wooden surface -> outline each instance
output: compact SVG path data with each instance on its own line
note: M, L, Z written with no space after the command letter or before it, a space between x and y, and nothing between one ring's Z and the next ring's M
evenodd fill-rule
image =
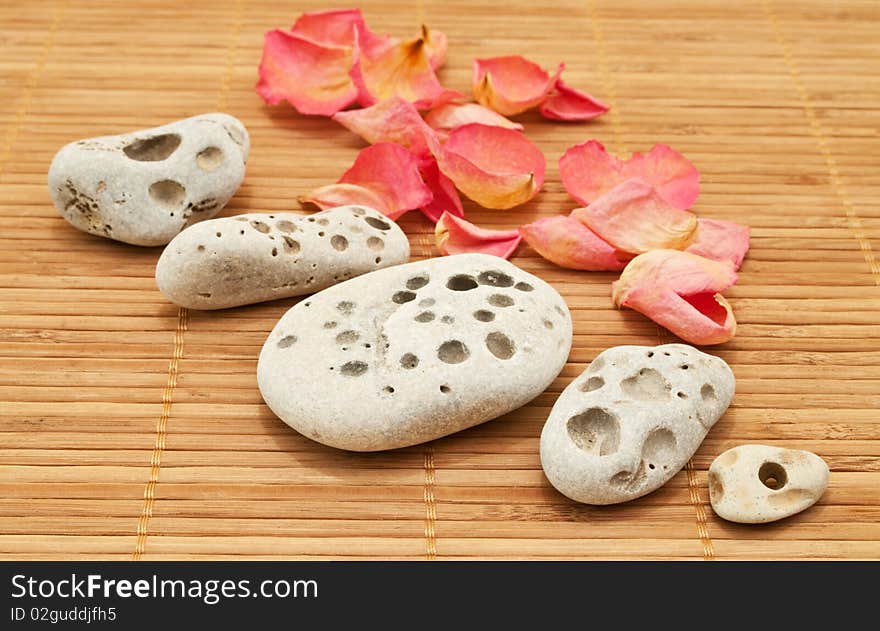
M253 89L265 29L289 25L301 10L328 6L313 2L209 1L139 1L21 1L0 8L0 558L430 558L653 558L726 559L880 558L880 111L880 32L877 0L705 2L694 0L515 0L478 6L470 0L363 3L373 29L409 36L423 21L450 36L449 63L440 76L448 86L469 91L472 58L522 52L547 67L566 61L566 80L612 104L612 113L591 124L557 124L527 114L520 119L548 156L548 182L535 201L511 211L484 211L468 205L469 218L487 226L508 227L573 208L559 181L556 160L566 147L595 136L617 153L645 149L666 141L692 158L702 173L702 193L694 209L702 216L731 219L753 226L752 246L738 285L728 292L741 327L734 341L713 350L731 364L738 380L736 399L685 470L659 491L629 504L601 509L573 504L550 488L540 470L537 436L556 396L602 348L620 344L652 344L673 339L638 314L611 308L610 274L564 272L522 247L513 262L553 283L574 313L575 336L569 364L551 387L531 404L501 419L428 445L370 456L343 453L309 442L276 419L262 403L255 382L256 356L265 337L293 299L216 313L182 312L160 296L152 278L159 250L124 245L79 233L59 218L46 193L46 170L56 149L74 139L142 128L207 111L224 110L243 119L253 144L245 183L223 214L296 209L295 195L336 180L363 144L333 122L263 105ZM814 450L832 466L830 488L816 507L775 525L746 527L720 521L707 505L706 468L720 451L750 441ZM403 221L416 257L433 256L430 225L414 213Z

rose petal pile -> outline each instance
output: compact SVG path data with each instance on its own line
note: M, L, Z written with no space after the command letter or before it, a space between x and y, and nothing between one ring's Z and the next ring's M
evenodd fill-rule
M636 153L626 162L608 154L600 143L593 140L571 147L558 161L563 184L573 198L584 205L565 216L545 218L519 228L523 237L541 256L565 268L595 271L624 271L613 287L613 303L639 311L690 343L706 345L726 342L735 335L736 323L730 306L720 293L736 283L737 272L749 247L749 228L733 222L698 218L688 210L699 195L699 173L691 162L667 145L657 145L644 155Z
M551 74L525 57L514 55L474 60L472 90L477 103L465 103L462 93L442 87L435 71L446 61L447 36L423 26L417 37L403 41L370 32L359 8L304 13L289 31L278 29L267 32L256 91L271 105L286 100L302 113L328 116L369 142L335 184L322 186L299 198L301 203L324 209L353 203L371 206L394 219L416 208L436 225L435 236L441 255L480 251L508 259L523 239L543 257L560 266L578 270L623 272L613 287L614 305L634 308L694 345L727 342L737 327L730 307L720 293L732 285L749 246L749 228L733 222L698 218L689 210L699 195L699 173L693 164L677 151L661 143L624 161L608 153L595 139L570 147L558 161L563 187L581 206L566 216L546 217L513 230L487 230L465 220L459 192L486 208L509 209L532 199L543 185L547 163L542 151L523 134L523 125L505 118L535 108L546 118L565 121L590 120L609 110L602 102L562 82L563 63ZM362 109L342 110L357 103Z

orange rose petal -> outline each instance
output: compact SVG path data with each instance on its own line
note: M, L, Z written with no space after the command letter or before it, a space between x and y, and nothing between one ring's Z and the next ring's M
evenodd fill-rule
M390 216L395 214L395 210L387 205L386 200L376 193L362 186L351 184L341 184L337 183L317 188L306 195L297 197L299 202L304 208L314 206L321 210L348 205L361 205L373 208L386 215ZM400 212L397 216L404 213Z
M456 187L472 200L487 208L507 209L525 202L532 198L543 185L546 163L543 153L520 132L499 127L473 123L454 129L443 146L435 139L429 139L429 146L437 160L441 171L455 183Z
M555 85L564 67L562 63L552 77L543 68L519 55L512 55L485 59L475 59L473 67L473 93L477 102L505 116L516 115L542 103Z
M428 50L429 57L432 68L436 70L445 64L448 45L447 36L441 31L428 29L425 25L422 25L422 37Z
M556 83L554 89L544 102L539 106L539 112L546 118L565 121L583 121L595 118L608 111L609 107L597 99L586 93L569 86L560 79Z
M302 202L316 204L324 208L333 206L321 205L331 203L335 206L351 203L361 203L372 206L394 219L408 211L428 204L432 198L432 193L419 175L419 159L402 146L391 143L379 143L363 149L358 155L353 165L339 180L338 184L351 186L322 187L302 198ZM360 189L366 189L371 194L371 204L364 200L369 196Z
M571 216L561 215L543 218L519 228L520 233L529 245L544 258L562 267L579 270L596 271L616 271L624 268L627 262L621 259L613 246L606 242L579 221Z
M460 104L450 103L439 106L427 113L424 119L427 124L437 132L441 139L445 139L452 130L467 124L476 123L521 131L523 126L510 120L488 108L475 103Z
M675 250L652 250L633 259L612 287L613 300L617 307L625 306L640 312L689 343L701 345L718 344L730 340L735 334L736 324L730 305L720 293L735 283L738 277L731 263L714 261L700 256Z
M739 269L749 248L749 240L750 230L748 226L729 221L699 218L695 241L684 251L718 261L729 261L733 263L735 269Z
M433 197L431 201L420 207L421 212L435 224L444 213L461 217L465 216L458 192L453 182L439 170L439 166L434 158L430 156L422 160L419 170L423 180L428 188L432 191Z
M676 151L665 145L655 145L647 155L635 153L626 163L607 153L603 145L597 141L591 140L568 149L559 160L560 175L564 186L570 195L583 205L587 205L628 178L639 177L656 189L665 200L677 208L685 209L691 206L699 194L699 173L693 164Z
M459 217L454 216L449 213L443 213L437 223L435 230L435 237L438 248L443 255L467 253L481 253L494 255L505 259L510 257L517 247L522 239L518 230L510 230L504 231L483 229Z
M372 106L361 109L339 112L334 115L333 119L360 136L372 144L387 142L400 144L417 154L428 154L425 135L434 133L422 118L417 109L409 102L397 96L393 96Z
M355 45L354 63L351 68L350 75L358 91L357 98L360 104L366 107L394 96L398 96L412 103L419 109L425 109L463 97L459 92L444 88L440 83L432 66L431 57L432 51L424 34L416 39L405 41L384 49L372 50L361 43L359 30Z
M667 203L652 186L638 178L632 178L618 185L591 203L588 207L575 210L572 215L617 249L632 254L639 254L654 249L684 249L693 242L697 225L697 218L690 212L678 209Z
M352 62L352 49L340 46L325 46L293 33L275 29L266 33L256 92L271 106L287 99L300 113L315 115L332 115L352 103L357 98L357 89L348 75Z

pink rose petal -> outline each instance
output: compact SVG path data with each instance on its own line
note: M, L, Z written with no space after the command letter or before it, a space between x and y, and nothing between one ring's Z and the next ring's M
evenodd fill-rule
M431 201L420 207L421 212L433 222L437 222L444 212L454 216L463 217L464 213L458 192L453 182L439 170L439 166L433 156L429 156L421 160L420 173L425 184L434 193Z
M616 271L625 268L626 262L613 247L572 216L559 215L540 219L532 223L521 226L519 230L526 242L544 258L562 267L579 270L596 271Z
M317 188L305 195L297 197L299 202L304 208L314 206L321 210L349 205L367 206L393 218L403 213L388 205L388 201L376 193L365 187L353 184L342 184L338 183Z
M749 240L750 230L748 226L729 221L699 218L695 241L684 251L718 261L731 261L737 271L740 267L749 247Z
M575 210L572 215L617 249L635 255L654 249L684 249L693 242L697 225L697 218L690 212L678 209L666 202L654 188L639 178L632 178L621 183L592 202L588 207Z
M564 186L571 196L583 205L587 205L625 180L638 176L656 189L665 200L677 208L686 209L693 204L699 193L699 174L694 165L679 153L665 145L656 144L646 156L636 152L626 163L607 153L602 144L594 139L568 149L559 161L560 175Z
M334 115L333 119L360 136L372 144L387 142L400 144L417 154L428 154L425 136L434 133L411 103L397 96L392 97L366 108L341 112Z
M515 115L541 104L553 88L564 67L561 63L553 77L538 65L518 55L512 55L485 59L475 59L473 67L473 92L477 102L505 116Z
M437 223L435 230L435 237L438 248L443 255L467 253L482 253L494 255L505 259L510 257L517 247L522 238L517 230L498 231L480 228L465 220L447 213L443 213Z
M429 145L438 162L441 171L454 182L457 188L470 198L487 208L506 209L525 202L532 198L543 184L546 165L544 154L519 131L473 123L454 129L449 135L447 142L443 145L429 138Z
M427 113L424 119L427 124L437 132L441 139L445 140L453 129L472 123L479 123L485 125L502 127L521 131L523 126L508 119L492 110L475 103L456 104L450 103L438 107Z
M567 121L583 121L595 118L608 111L609 107L597 99L586 93L569 86L560 79L556 83L554 89L539 107L539 112L545 117L549 119Z
M729 340L735 335L736 324L731 307L720 293L735 283L738 277L731 263L714 261L700 256L675 250L653 250L633 258L611 289L615 306L625 306L640 312L686 341L698 345L720 344Z
M314 42L325 45L345 46L350 47L354 45L355 29L360 29L362 37L369 38L375 43L382 41L390 43L389 38L377 36L368 30L360 8L351 9L334 9L303 13L296 21L291 31Z

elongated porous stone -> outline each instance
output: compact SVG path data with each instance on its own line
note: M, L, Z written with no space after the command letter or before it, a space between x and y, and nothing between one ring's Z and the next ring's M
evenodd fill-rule
M48 183L53 202L62 216L75 227L89 233L136 245L153 246L166 244L186 226L215 216L235 193L244 177L249 148L249 136L244 126L238 119L226 114L211 112L158 127L112 136L97 137L70 143L57 152L50 166Z
M540 444L541 463L552 485L569 498L584 503L601 505L628 501L652 492L667 482L683 467L699 446L707 433L723 414L732 400L735 384L734 376L725 361L682 344L671 344L653 347L622 346L604 350L590 365L585 372L565 389L554 406L542 432Z
M761 445L742 445L726 451L716 458L710 466L708 476L710 502L715 513L729 521L743 523L766 523L790 516L809 508L821 497L828 485L829 469L824 460L812 452Z
M374 451L408 446L437 438L489 420L518 408L542 392L563 368L571 346L571 318L563 298L545 282L498 257L480 254L462 254L402 265L364 275L324 290L290 309L271 332L260 354L257 375L262 397L275 414L300 433L326 445L354 451Z
M407 262L409 255L408 238L395 223L374 209L360 206L343 206L307 216L289 213L267 214L248 214L202 222L184 230L166 247L157 264L156 279L160 290L171 302L192 309L218 309L316 292L334 284L371 271Z

